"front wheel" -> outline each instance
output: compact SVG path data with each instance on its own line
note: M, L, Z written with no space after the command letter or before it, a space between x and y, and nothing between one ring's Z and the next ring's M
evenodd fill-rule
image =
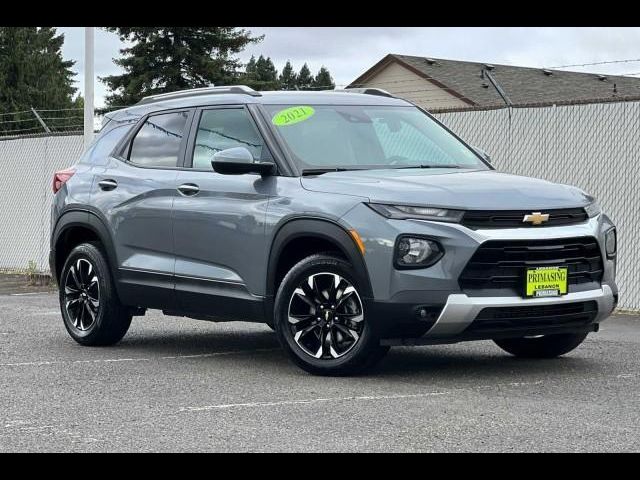
M275 325L278 339L294 362L309 373L320 375L345 375L354 374L372 366L386 354L388 347L382 347L367 318L358 284L351 265L344 260L329 254L316 254L302 260L289 271L280 285L275 302Z
M569 352L576 348L583 342L588 333L581 333L579 334L562 334L546 335L538 337L526 338L519 338L499 339L493 340L497 345L507 352L518 357L529 358L552 358L560 356Z

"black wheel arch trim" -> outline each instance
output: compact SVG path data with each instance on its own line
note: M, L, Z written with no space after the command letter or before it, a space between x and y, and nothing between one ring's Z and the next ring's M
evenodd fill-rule
M278 262L287 244L296 238L305 237L314 237L328 241L336 245L353 267L361 290L363 298L372 298L373 294L368 271L363 257L355 241L345 228L335 221L320 217L301 216L289 219L279 227L274 235L270 250L267 274L267 282L266 289L267 303L271 303L275 295L275 284Z
M96 212L86 208L66 208L59 217L57 221L51 237L51 248L54 252L62 235L69 229L75 227L81 227L91 231L96 235L106 250L108 264L114 277L118 276L117 260L114 246L109 232L104 222ZM55 265L55 276L57 281L58 270L61 269L62 265Z

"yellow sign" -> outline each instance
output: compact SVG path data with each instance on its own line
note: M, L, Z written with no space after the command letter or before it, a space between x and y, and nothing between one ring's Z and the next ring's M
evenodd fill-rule
M280 111L274 114L272 118L272 123L277 126L289 126L303 121L308 119L315 114L315 110L310 106L295 106Z
M528 269L526 273L526 296L531 297L538 297L562 295L567 293L568 275L568 267L538 267Z

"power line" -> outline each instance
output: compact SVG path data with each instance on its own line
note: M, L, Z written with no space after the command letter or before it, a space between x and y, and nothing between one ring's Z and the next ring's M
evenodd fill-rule
M626 63L640 62L640 59L628 59L624 60L619 60L605 61L588 63L580 64L574 64L557 66L551 67L546 67L549 68L557 69L561 68L576 67L589 66L609 64Z

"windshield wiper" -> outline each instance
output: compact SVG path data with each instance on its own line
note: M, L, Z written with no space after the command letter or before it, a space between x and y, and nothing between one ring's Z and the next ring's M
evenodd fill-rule
M323 168L303 169L301 173L303 175L301 176L320 175L325 173L334 172L339 172L344 171L355 170L341 167L326 167L328 168Z
M454 164L448 165L442 165L426 164L423 164L419 165L413 165L411 166L395 167L399 169L420 168L444 168L455 169L470 168L459 165Z

